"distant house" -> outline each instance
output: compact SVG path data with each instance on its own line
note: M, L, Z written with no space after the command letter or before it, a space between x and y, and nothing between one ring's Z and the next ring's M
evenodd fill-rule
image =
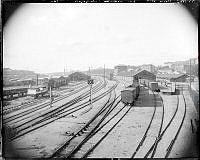
M150 64L146 64L141 66L140 65L140 70L144 70L148 71L152 73L156 73L157 71L157 69L154 65Z
M174 62L166 62L165 61L164 66L168 66L170 69L171 67Z
M68 80L71 81L78 81L91 79L89 78L91 77L81 72L75 72L73 73L68 76Z
M117 75L120 73L125 72L129 71L128 70L128 66L124 65L118 65L114 67L114 74Z

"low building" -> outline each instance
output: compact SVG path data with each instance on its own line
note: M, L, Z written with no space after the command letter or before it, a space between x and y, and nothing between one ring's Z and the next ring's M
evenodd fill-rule
M182 74L178 75L174 77L170 78L170 82L186 82L186 78L190 77L189 76L185 74Z
M140 71L134 74L134 78L138 78L140 82L142 79L152 81L156 81L156 75L151 72L150 72L146 70L141 70L143 71Z
M78 81L91 79L89 78L91 77L81 72L75 72L73 73L68 76L68 80L71 81Z
M177 82L186 82L186 78L190 77L186 74L158 74L156 77L157 80L162 81Z

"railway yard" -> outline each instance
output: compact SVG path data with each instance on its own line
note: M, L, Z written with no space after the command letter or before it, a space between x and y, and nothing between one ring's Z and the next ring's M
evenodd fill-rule
M4 145L4 157L41 158L129 158L169 158L192 157L196 158L199 156L197 142L197 128L198 114L193 102L185 85L181 83L176 84L177 94L168 94L151 90L147 85L140 83L140 90L139 95L134 101L132 105L121 102L121 91L132 84L132 77L127 77L117 76L111 80L108 78L105 79L101 76L92 76L94 83L91 88L86 81L75 82L61 87L53 91L53 100L51 104L48 97L41 97L37 99L25 97L18 99L3 107ZM89 96L92 91L92 98ZM23 100L23 103L18 102Z

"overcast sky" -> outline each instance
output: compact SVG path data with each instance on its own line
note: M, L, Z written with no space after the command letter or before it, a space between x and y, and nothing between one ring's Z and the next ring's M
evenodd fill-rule
M197 57L198 53L197 43L198 27L191 15L181 5L171 3L129 4L66 4L61 3L59 4L52 3L50 4L25 4L11 17L4 29L3 62L4 67L8 67L14 69L24 69L42 73L49 72L62 72L67 66L67 70L86 70L90 67L94 68L103 67L104 63L107 67L112 68L118 64L134 65L149 64L159 65L169 61L186 60L190 58Z

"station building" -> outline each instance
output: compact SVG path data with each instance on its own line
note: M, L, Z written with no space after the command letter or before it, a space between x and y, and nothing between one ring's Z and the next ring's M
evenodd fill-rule
M156 81L156 75L151 72L150 72L146 70L141 70L143 71L140 71L134 74L134 78L138 78L140 80L138 81L145 80L152 81Z

